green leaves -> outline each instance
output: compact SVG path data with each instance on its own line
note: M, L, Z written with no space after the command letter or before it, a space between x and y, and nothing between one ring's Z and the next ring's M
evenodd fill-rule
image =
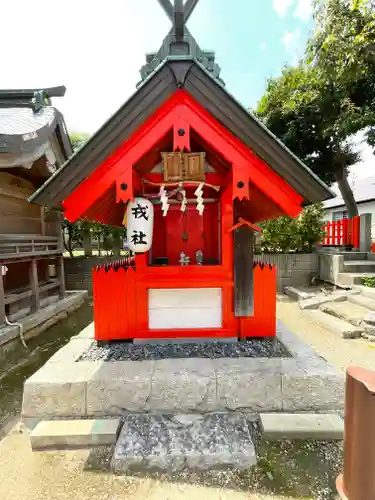
M70 134L70 139L72 144L73 152L74 152L81 148L87 141L90 137L89 134L76 132L74 132Z
M366 139L370 145L375 145L375 16L374 1L314 0L314 17L316 28L307 45L305 59L296 67L285 67L279 77L268 80L266 91L258 106L257 115L273 133L325 182L329 184L342 178L348 168L360 160L351 145L353 136L359 131L366 130ZM341 193L351 213L356 208L349 189Z
M317 204L305 208L296 220L289 217L282 217L261 223L262 231L260 238L260 250L267 253L288 252L311 252L314 245L321 241L324 234L323 228L324 224L324 210L322 204Z

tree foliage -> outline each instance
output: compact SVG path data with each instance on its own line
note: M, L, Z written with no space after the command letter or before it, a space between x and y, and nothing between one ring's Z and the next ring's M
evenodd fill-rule
M126 228L108 226L108 225L93 221L89 221L83 218L73 223L69 222L66 218L63 222L64 238L65 247L72 258L74 255L74 250L78 248L83 249L86 257L92 255L92 242L95 241L98 248L99 256L103 251L109 254L115 254L119 255L122 245L122 241L126 234ZM90 137L89 134L76 132L70 134L70 138L74 152L81 148L87 141Z
M259 250L266 253L289 252L312 252L313 246L321 241L324 235L324 209L322 204L316 204L305 208L295 220L286 216L261 223L262 232L260 237L259 246Z
M358 214L352 191L347 181L348 168L361 160L352 143L353 135L362 130L367 130L367 140L371 143L373 129L375 125L375 61L372 55L372 46L375 41L375 14L369 7L369 2L336 0L316 0L314 15L317 29L308 44L306 56L297 67L285 67L279 77L269 79L264 95L258 105L257 114L274 134L279 138L324 181L330 184L336 180L347 207L350 217Z
M80 148L85 144L90 137L89 134L80 132L74 132L70 134L70 139L72 144L73 152L77 151Z

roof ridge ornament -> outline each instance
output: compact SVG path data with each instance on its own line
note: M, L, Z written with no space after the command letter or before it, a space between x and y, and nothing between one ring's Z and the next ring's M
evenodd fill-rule
M212 51L208 52L201 50L195 39L190 33L186 25L200 0L186 0L185 3L181 0L163 0L157 0L161 6L173 25L169 33L164 40L162 45L158 52L152 53L146 55L146 64L141 68L140 72L142 80L137 86L147 79L154 70L169 56L189 56L199 61L212 76L222 84L225 84L220 77L221 68L215 61L215 56Z
M183 0L174 0L174 6L170 0L158 0L159 4L160 4L170 20L172 21L176 38L179 41L183 40L184 34L185 26L190 17L199 1L200 0L187 0L184 5Z

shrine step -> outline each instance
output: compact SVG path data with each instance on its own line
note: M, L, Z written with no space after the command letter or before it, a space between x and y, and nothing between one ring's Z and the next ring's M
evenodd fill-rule
M110 445L115 444L120 424L120 419L86 419L60 420L40 421L30 435L31 450L59 449L82 448L104 445Z
M140 414L130 414L125 417L122 429L116 445L111 465L114 472L118 474L136 471L155 469L167 472L176 472L186 469L206 470L221 467L231 467L241 470L247 469L256 464L256 454L251 434L252 430L252 423L242 414L218 413L201 415L197 414L175 415Z

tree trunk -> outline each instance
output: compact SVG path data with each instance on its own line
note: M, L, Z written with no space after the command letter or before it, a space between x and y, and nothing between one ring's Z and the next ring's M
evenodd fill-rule
M120 257L121 253L121 238L120 234L114 234L113 237L112 249L113 253L116 257Z
M353 192L348 182L346 171L344 167L340 167L335 169L335 178L337 182L339 190L343 199L345 203L348 214L348 218L353 218L354 216L358 216L358 208L354 196Z
M84 253L85 257L91 257L92 255L92 245L91 232L89 231L85 231L83 235L83 245Z

